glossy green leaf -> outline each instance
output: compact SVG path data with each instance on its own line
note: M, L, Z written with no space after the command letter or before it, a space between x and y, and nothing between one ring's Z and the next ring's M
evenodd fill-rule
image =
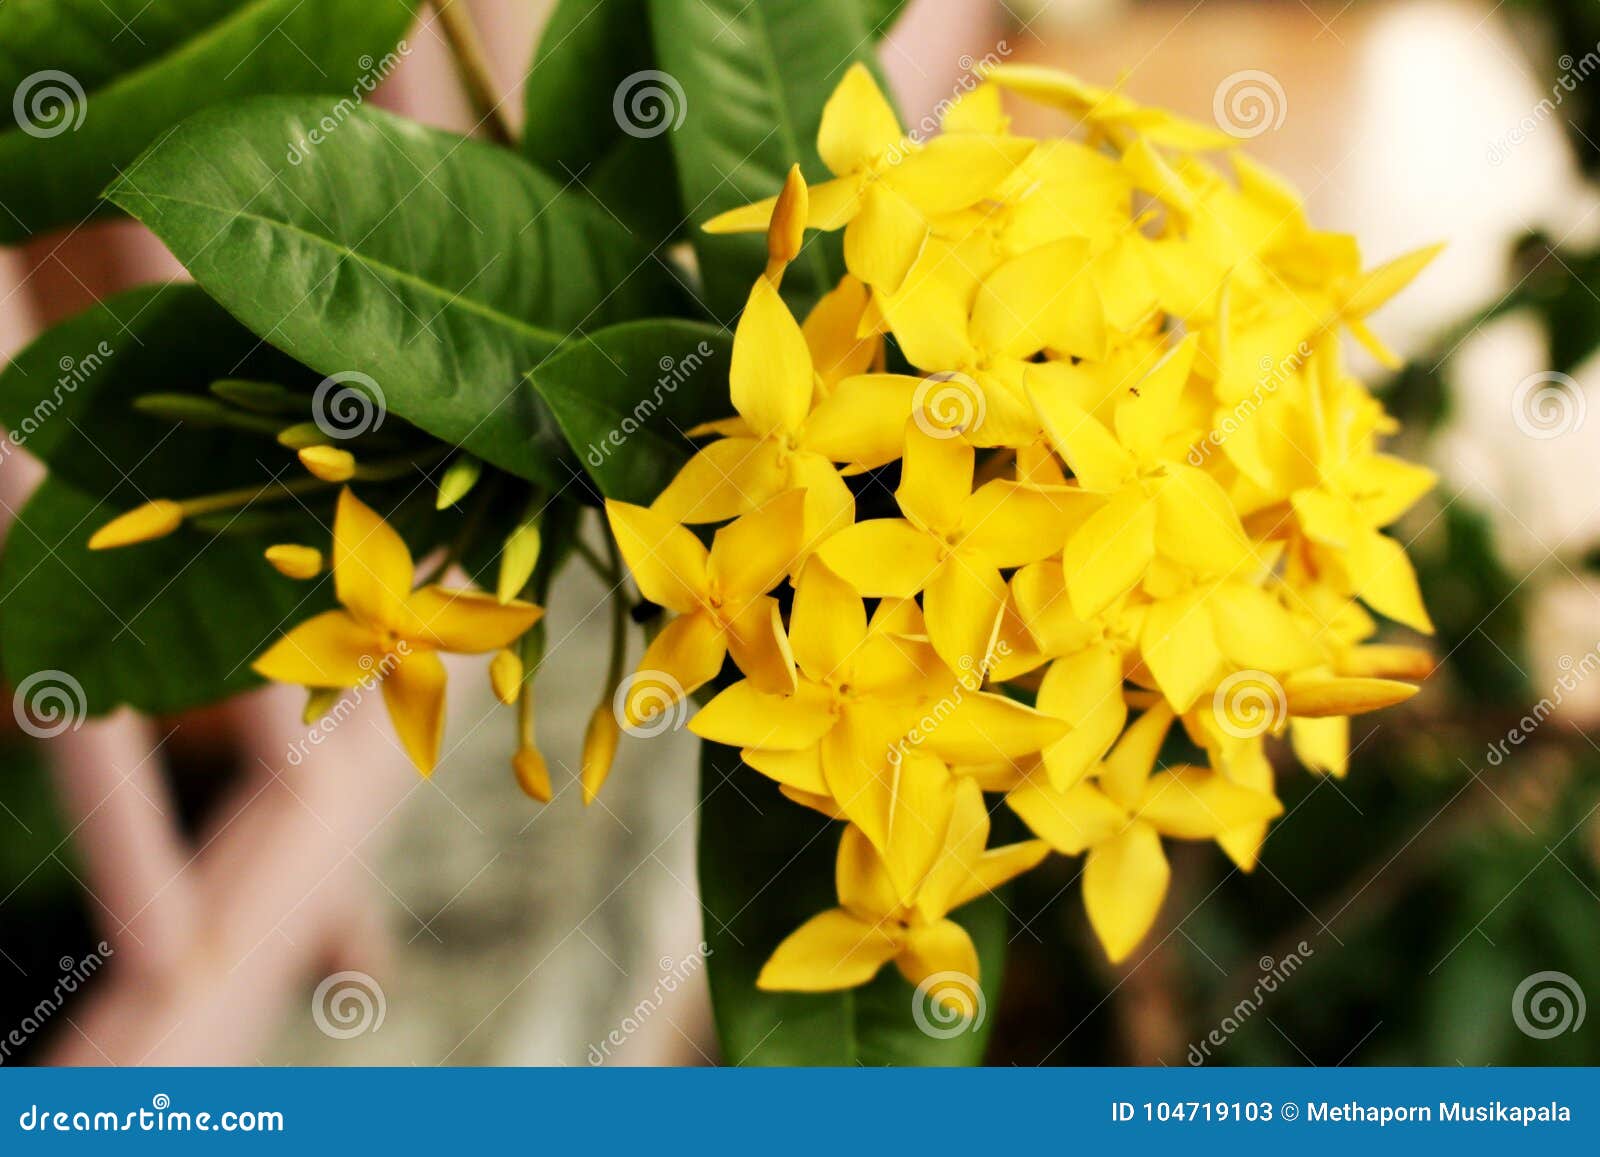
M799 162L808 180L822 181L829 175L818 156L815 142L823 105L846 70L855 61L871 62L872 28L860 0L648 0L658 68L669 74L683 93L685 107L681 125L670 132L684 204L689 207L707 304L718 318L729 318L742 307L750 285L765 266L765 243L759 235L712 237L697 227L720 212L777 194L790 167ZM785 278L785 296L814 297L832 286L844 272L838 236L820 235L812 238Z
M113 296L42 334L0 371L0 422L10 434L0 447L6 455L21 447L50 466L53 475L91 494L127 506L150 497L180 497L257 482L294 466L294 457L267 436L173 424L138 412L132 399L155 392L208 397L209 382L222 375L249 376L303 388L307 416L316 376L256 338L193 284L175 284L136 290Z
M535 388L548 404L586 472L603 496L641 504L652 502L694 451L686 432L700 423L729 416L728 373L731 356L731 336L715 327L687 321L647 320L607 328L566 346L529 375Z
M962 1027L927 1016L925 996L920 1018L932 1031L919 1026L917 991L889 964L875 980L859 989L820 994L761 992L754 984L761 967L778 944L808 918L836 904L832 871L841 826L784 798L772 783L742 764L735 750L706 743L702 751L699 871L711 994L725 1063L740 1065L975 1065L981 1062L996 1009L1005 953L1007 916L993 896L968 905L953 915L971 933L981 958L983 999L980 1013Z
M0 200L0 244L14 243L35 232L80 222L99 210L98 193L162 132L202 108L245 95L303 92L336 94L319 100L322 113L341 117L396 68L408 50L401 38L414 19L414 0L160 0L12 0L0 5Z
M643 244L602 208L509 152L363 108L324 132L316 100L282 97L242 102L188 120L143 156L108 195L162 238L206 290L252 331L325 375L355 370L374 380L388 407L415 425L508 471L555 486L566 480L560 433L523 377L571 334L679 305L677 284ZM285 155L286 141L309 142L298 164Z
M115 551L90 552L85 544L92 529L118 512L117 508L51 476L38 488L9 532L0 569L0 655L8 682L16 687L38 672L63 672L80 686L87 711L98 714L124 704L149 712L174 711L208 703L257 684L248 662L285 627L326 607L326 583L310 586L284 579L262 561L262 539L214 536L186 529L168 538Z

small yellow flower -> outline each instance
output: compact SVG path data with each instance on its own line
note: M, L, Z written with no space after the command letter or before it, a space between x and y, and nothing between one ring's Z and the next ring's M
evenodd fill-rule
M372 678L380 678L383 698L406 753L424 775L431 774L438 757L443 733L446 673L438 652L482 653L499 650L528 630L543 613L540 608L518 600L504 605L484 594L429 585L412 591L414 565L405 543L389 524L346 489L340 495L334 523L332 564L336 595L344 609L325 612L296 626L257 659L252 668L266 679L318 688L346 688Z

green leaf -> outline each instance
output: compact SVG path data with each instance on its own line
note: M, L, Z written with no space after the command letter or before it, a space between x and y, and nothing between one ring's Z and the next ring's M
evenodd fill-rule
M931 1035L920 1028L914 1011L919 995L891 964L868 986L833 994L763 993L754 985L762 965L784 938L811 916L835 905L833 867L840 826L784 798L773 784L743 764L734 750L706 743L702 751L699 871L711 996L726 1063L742 1065L979 1065L997 1006L1006 942L1006 914L997 899L988 896L953 914L972 936L981 956L983 1015L952 1036ZM951 1028L924 1016L938 1033Z
M325 133L317 125L323 109L314 99L277 97L249 101L199 114L152 147L107 195L158 234L206 290L252 331L325 375L355 369L373 378L394 413L512 473L557 487L568 478L559 431L523 377L569 335L678 304L677 284L649 250L602 208L509 153L363 107ZM285 141L311 141L298 164L285 157Z
M202 108L245 95L302 92L334 93L320 102L320 112L339 117L393 71L407 50L401 39L414 18L415 0L162 0L13 0L0 6L0 168L0 244L14 243L43 230L78 222L100 210L96 195L163 131Z
M0 450L8 453L20 446L49 465L53 475L95 497L109 497L116 505L130 505L151 497L181 497L253 483L294 465L293 457L268 437L170 423L133 409L133 398L154 392L210 397L208 386L218 375L248 375L288 385L314 386L317 377L259 340L192 284L176 284L121 293L48 330L22 351L0 373L0 421L10 433Z
M685 433L697 424L728 416L732 410L727 387L732 337L715 327L687 321L649 320L614 326L569 344L531 373L530 379L553 413L587 473L605 497L641 504L651 503L694 451Z
M809 180L820 181L829 176L814 146L822 108L847 68L857 60L871 65L872 29L860 0L648 0L659 68L672 75L687 101L683 123L670 134L684 204L690 209L707 304L718 318L729 318L743 306L749 287L765 266L765 242L759 235L712 237L697 227L717 213L777 194L790 167L798 162ZM814 297L831 288L844 271L838 236L822 235L812 239L785 277L786 296Z
M326 582L313 587L282 578L262 561L263 539L216 537L185 529L166 539L113 551L89 552L88 533L117 510L52 476L34 493L9 533L0 567L0 660L13 687L36 672L64 672L80 685L88 712L98 714L123 704L148 712L170 712L208 703L257 684L248 662L286 626L326 607Z

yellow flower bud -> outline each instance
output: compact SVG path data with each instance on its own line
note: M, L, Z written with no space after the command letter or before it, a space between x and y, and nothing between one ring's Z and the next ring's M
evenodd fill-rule
M524 672L523 662L517 652L511 649L503 649L496 654L491 662L489 670L491 685L495 695L502 703L510 705L516 702L521 692Z
M597 707L591 717L585 734L581 764L581 783L585 805L592 803L609 774L620 742L620 727L608 698Z
M278 572L291 579L306 580L317 576L323 568L323 554L315 548L298 544L276 544L268 547L264 553L266 559Z
M309 473L324 482L339 483L347 481L355 475L355 457L349 452L332 446L308 446L298 452L299 460Z
M519 786L531 798L541 803L548 803L552 797L552 787L548 767L544 758L537 748L531 745L524 745L515 752L511 763Z
M314 422L307 421L295 424L284 428L276 436L276 440L286 448L297 451L313 446L321 446L329 444L331 438Z
M302 715L303 723L307 726L313 725L330 711L340 698L342 688L308 688L306 700Z
M780 278L784 267L798 255L802 247L808 212L808 190L798 165L793 165L774 208L767 235L768 257L767 276L776 282Z
M502 549L497 585L497 599L502 604L507 604L517 597L530 579L537 564L541 549L541 533L537 522L527 522L517 527L506 540Z
M482 469L482 461L469 454L463 453L456 456L444 472L440 481L436 498L436 509L443 510L460 502L473 488L479 480Z
M175 501L158 499L126 512L104 525L91 536L88 545L91 550L111 549L157 539L168 535L179 529L184 517L183 507Z

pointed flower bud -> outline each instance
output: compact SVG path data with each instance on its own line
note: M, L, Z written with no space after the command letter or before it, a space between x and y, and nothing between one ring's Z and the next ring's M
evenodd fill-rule
M156 539L169 535L179 528L185 516L180 503L164 499L158 499L131 510L104 525L91 536L88 546L92 550L112 549Z
M536 747L531 745L524 745L514 753L512 764L519 787L531 798L541 803L548 803L552 797L552 786L547 763Z
M347 481L354 476L356 465L355 457L348 451L330 446L307 446L297 453L301 464L316 478L329 483L339 483Z
M457 504L473 489L481 476L482 462L471 454L461 453L454 458L444 472L441 478L436 499L436 509L443 510Z
M529 521L518 526L507 538L502 549L496 592L498 601L504 605L516 598L530 580L539 559L542 539L537 521Z
M300 544L274 544L265 550L265 558L278 572L291 579L304 580L316 577L323 568L323 555L318 549Z
M593 712L586 730L581 759L581 783L585 805L592 803L610 773L620 741L621 731L608 696Z
M521 692L524 672L523 662L515 650L507 648L498 652L491 661L489 674L493 692L502 703L510 705L517 701Z

